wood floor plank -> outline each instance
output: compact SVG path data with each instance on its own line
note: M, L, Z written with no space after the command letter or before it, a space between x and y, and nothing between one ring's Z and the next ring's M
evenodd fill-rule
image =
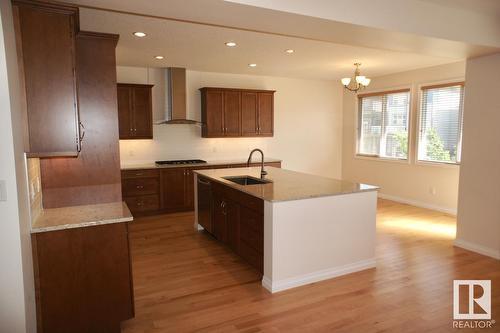
M140 218L130 224L130 234L136 308L136 317L122 324L122 333L197 332L434 332L452 332L452 284L454 279L491 279L493 287L492 306L494 319L500 319L500 261L452 246L455 235L455 218L446 214L379 199L377 218L376 268L274 294L267 292L261 285L259 273L207 233L194 231L192 212Z

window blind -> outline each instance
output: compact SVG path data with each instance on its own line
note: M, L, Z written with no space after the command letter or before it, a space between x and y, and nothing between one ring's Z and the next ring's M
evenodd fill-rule
M408 135L409 113L409 104L410 96L409 89L402 90L371 94L359 95L358 128L358 141L357 154L369 156L400 159L408 159Z
M445 163L458 163L460 159L463 116L463 107L464 87L463 83L452 83L448 84L422 87L420 106L420 130L418 144L418 160Z

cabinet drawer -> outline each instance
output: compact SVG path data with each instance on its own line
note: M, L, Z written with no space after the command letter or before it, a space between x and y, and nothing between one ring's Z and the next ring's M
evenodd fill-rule
M159 194L159 180L155 178L133 178L131 179L126 179L122 180L122 188L123 196L132 196L154 194Z
M146 196L125 197L124 200L132 213L137 212L145 212L159 210L159 195L144 195Z
M139 178L159 178L159 170L155 169L140 169L136 170L123 170L121 171L122 179Z

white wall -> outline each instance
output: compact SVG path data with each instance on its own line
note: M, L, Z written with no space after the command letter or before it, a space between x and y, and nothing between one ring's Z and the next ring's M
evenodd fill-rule
M121 140L120 145L122 164L130 164L165 159L188 158L199 158L211 160L240 158L245 160L252 148L261 147L267 156L282 159L284 168L337 178L341 177L342 121L342 90L338 83L331 81L305 80L275 77L201 72L187 70L187 99L188 115L197 120L201 119L199 88L206 86L266 89L276 90L275 99L275 134L273 138L233 138L215 139L201 138L201 127L191 125L154 125L154 140ZM155 120L161 119L164 106L163 92L165 81L159 69L152 69L128 67L117 67L118 82L127 83L153 83L154 115Z
M17 60L13 27L11 5L10 1L0 1L0 143L0 180L5 180L7 187L7 201L0 202L0 331L12 333L23 332L35 332L36 328L33 275L31 252L29 206L27 187L26 170L23 147L20 112Z
M394 88L411 88L411 102L409 163L366 158L355 158L357 104L356 95L348 91L344 92L343 107L343 120L344 126L343 135L342 179L373 184L381 187L381 195L416 205L440 210L452 213L456 213L458 191L459 167L416 163L416 139L418 108L418 86L422 84L452 80L456 79L463 80L465 73L465 63L461 62L373 78L368 91L387 90ZM433 188L436 194L431 193Z
M460 174L460 185L456 245L500 259L500 132L497 127L500 122L500 52L494 55L472 59L467 61L465 94L462 163Z

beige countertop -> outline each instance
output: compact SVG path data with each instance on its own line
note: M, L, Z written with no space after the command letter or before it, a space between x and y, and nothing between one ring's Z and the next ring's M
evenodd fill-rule
M157 165L154 161L145 163L125 163L121 165L121 170L129 170L150 169L173 168L186 167L190 167L197 168L195 167L215 166L219 165L240 164L246 164L247 160L239 159L232 160L217 160L207 161L207 163L193 164L185 164L163 165ZM271 158L265 158L265 163L280 162L283 160ZM258 156L254 156L252 163L259 163L259 159Z
M197 174L205 177L264 200L272 202L287 201L329 196L348 194L369 191L376 191L380 187L318 176L272 167L265 167L268 174L265 178L272 181L271 183L252 185L240 185L223 178L229 176L238 176L249 175L260 179L260 167L251 167L249 168L215 169L207 170L201 170L193 171Z
M112 203L98 204L67 207L60 208L44 209L36 220L32 225L31 232L36 233L74 228L85 227L105 224L127 222L132 221L133 217L127 206L124 202L114 202Z

